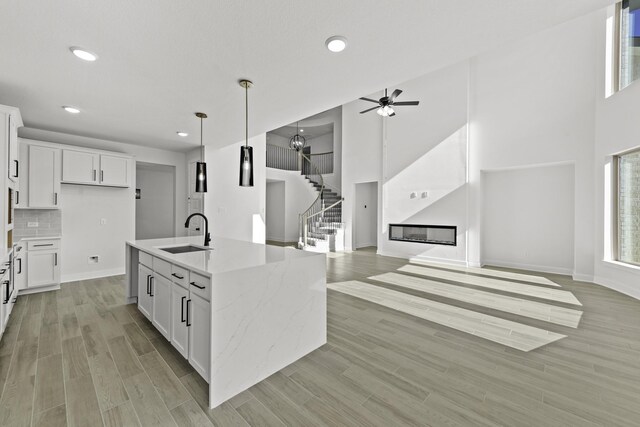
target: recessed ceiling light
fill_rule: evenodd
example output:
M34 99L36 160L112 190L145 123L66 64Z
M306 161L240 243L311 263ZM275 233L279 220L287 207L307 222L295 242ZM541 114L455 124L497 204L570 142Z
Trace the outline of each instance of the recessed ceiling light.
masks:
M328 50L332 52L340 52L345 49L347 45L347 41L345 37L336 35L331 37L326 40L325 44Z
M183 137L187 137L188 135L188 133L179 131L177 133L178 136Z
M77 114L80 113L80 110L77 108L70 106L63 106L62 108L69 113L73 114Z
M83 60L91 62L95 61L99 58L98 57L95 53L88 51L79 47L70 47L70 51L77 57Z

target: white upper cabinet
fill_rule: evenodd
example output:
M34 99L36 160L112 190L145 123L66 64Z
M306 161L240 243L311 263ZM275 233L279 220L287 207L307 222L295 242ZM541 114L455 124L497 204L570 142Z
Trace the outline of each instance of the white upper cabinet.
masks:
M60 174L59 170L60 164L60 150L44 146L33 145L29 145L28 150L28 207L33 208L47 208L54 209L59 207L60 180L59 178Z
M100 158L99 154L91 152L63 149L62 154L62 183L89 184L98 184L98 175Z
M8 118L9 122L8 131L8 178L14 182L18 182L19 174L20 173L19 166L18 137L18 127L19 125L18 120L14 114L10 114Z
M100 155L100 184L106 186L129 187L131 183L131 158L107 155Z

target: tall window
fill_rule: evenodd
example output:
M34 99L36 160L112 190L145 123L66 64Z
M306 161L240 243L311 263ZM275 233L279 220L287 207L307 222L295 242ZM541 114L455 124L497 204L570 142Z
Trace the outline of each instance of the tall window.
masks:
M619 39L619 89L622 89L640 77L640 0L623 0L620 5L618 17Z
M625 154L617 156L617 203L617 220L618 260L622 262L640 265L640 150L636 150Z

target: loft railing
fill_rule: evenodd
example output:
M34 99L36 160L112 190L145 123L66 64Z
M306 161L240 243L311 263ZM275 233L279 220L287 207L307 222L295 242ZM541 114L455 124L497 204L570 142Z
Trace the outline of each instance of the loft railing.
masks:
M297 151L284 147L268 144L266 146L266 166L270 168L274 168L291 171L300 170L298 154Z
M302 173L305 175L317 173L324 174L328 174L333 173L333 163L334 157L333 152L316 153L306 154L313 162L317 167L311 170L309 161L300 163L300 159L297 151L289 148L268 144L266 146L266 167L292 171L302 169Z

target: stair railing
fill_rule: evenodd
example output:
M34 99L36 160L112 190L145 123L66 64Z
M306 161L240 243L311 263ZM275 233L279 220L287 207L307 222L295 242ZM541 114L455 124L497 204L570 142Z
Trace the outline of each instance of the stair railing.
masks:
M303 164L302 172L311 180L314 181L311 177L318 176L319 193L317 197L309 207L308 209L299 215L299 238L298 247L303 250L308 244L308 236L310 231L315 229L314 223L316 219L320 219L323 214L339 205L343 200L342 198L336 202L329 206L325 206L323 195L326 186L320 170L315 163L311 161L310 157L299 151ZM329 229L336 229L335 221L331 221L328 226ZM333 230L330 232L333 234Z

